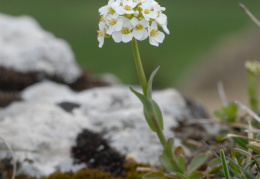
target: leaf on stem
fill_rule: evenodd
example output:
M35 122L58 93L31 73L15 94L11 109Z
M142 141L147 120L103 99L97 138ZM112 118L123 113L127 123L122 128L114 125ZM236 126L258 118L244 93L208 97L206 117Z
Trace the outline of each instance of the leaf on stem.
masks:
M147 98L148 97L146 97L140 93L136 91L130 86L130 90L137 96L142 103L143 105L145 118L148 124L152 131L156 132L154 125L152 121L151 115L152 116L153 114L153 110L152 106L150 102Z
M208 156L207 154L202 154L195 156L191 161L188 167L188 170L186 170L190 173L188 174L191 174L201 167L205 162L207 160Z
M151 74L149 79L148 82L147 93L147 97L148 99L152 99L152 85L154 77L158 71L160 67L158 66Z
M168 172L173 173L178 172L183 173L185 172L181 170L180 167L176 161L173 154L173 148L174 140L173 138L169 138L167 142L167 143L164 148L163 153L160 157L161 158L159 158L162 165Z
M164 129L163 120L162 112L161 111L158 104L153 100L152 99L152 104L153 108L155 111L156 115L159 125L160 129L163 130Z

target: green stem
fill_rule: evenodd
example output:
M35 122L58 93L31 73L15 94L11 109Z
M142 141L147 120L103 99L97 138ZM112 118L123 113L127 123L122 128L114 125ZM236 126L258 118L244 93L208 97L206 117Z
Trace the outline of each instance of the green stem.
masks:
M137 42L135 38L133 38L132 41L133 49L135 60L136 67L140 83L141 84L144 96L148 97L147 96L147 89L148 85L147 82L143 68L140 56L138 47ZM160 127L156 114L154 107L153 105L153 114L152 121L154 125L157 135L163 147L163 149L166 145L166 140L164 135Z
M154 115L152 118L153 123L158 137L164 149L166 145L166 140L164 135L161 129L160 128L158 121L156 116Z
M140 56L138 47L137 42L135 38L133 38L132 41L133 50L134 54L136 67L138 75L139 81L142 87L143 93L146 97L147 93L147 86L148 86L147 82L143 68Z
M248 89L249 101L251 109L255 112L257 112L258 108L257 90L257 87L256 78L254 74L249 73L248 76Z

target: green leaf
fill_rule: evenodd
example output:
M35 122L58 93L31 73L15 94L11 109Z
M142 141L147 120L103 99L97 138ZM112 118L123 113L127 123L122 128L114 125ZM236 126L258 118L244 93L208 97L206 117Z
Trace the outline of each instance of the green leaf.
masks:
M176 147L174 151L174 155L176 159L176 160L179 165L181 172L182 173L186 172L185 171L185 152L182 146L177 146L179 147Z
M152 99L152 85L155 74L156 74L160 67L157 67L152 73L150 76L149 80L148 81L147 93L147 97L148 99Z
M219 110L214 112L215 116L227 122L235 122L236 116L236 112L237 114L238 109L235 103L231 102L233 103L231 103L228 105L223 107Z
M221 159L215 151L208 145L203 141L201 142L211 151L213 155L221 161ZM241 179L243 178L230 167L229 166L230 171L238 178ZM240 166L235 163L235 165L240 167Z
M154 172L146 174L141 178L144 179L166 179L164 176L164 174L160 172Z
M227 157L225 158L227 159L235 165L241 170L242 170L244 174L247 178L248 179L255 179L255 177L244 169L244 168L239 165L231 159ZM230 169L232 168L228 168ZM229 170L231 171L233 170Z
M191 160L191 161L188 167L188 170L186 170L190 173L188 174L191 174L204 164L208 157L208 155L206 154L201 154L196 156Z
M156 131L154 126L152 120L151 116L153 115L153 109L152 105L148 99L146 98L148 97L146 97L140 93L136 91L130 86L130 90L137 96L142 103L143 105L145 118L148 124L151 129L151 130L155 132Z
M236 162L237 164L238 162L237 158L237 154L239 154L239 153L232 149L231 152L231 154L232 160ZM238 167L232 163L229 164L229 165L233 170L239 174L241 173Z
M168 172L172 172L173 173L177 172L181 172L181 170L176 161L173 155L173 148L174 140L173 138L169 138L167 142L167 143L164 148L163 153L159 158L162 165Z
M185 179L190 179L190 178L180 173L176 172L176 176L177 174L180 178Z
M160 109L157 103L153 100L152 101L153 109L155 110L156 116L161 130L163 130L164 129L163 120L162 114Z
M147 110L144 109L144 112L143 110L145 118L149 126L153 132L156 132L156 130L152 121L151 115L148 111L147 113Z
M260 147L256 145L253 144L255 143L251 143L246 146L255 152L259 154L260 154Z
M208 173L211 174L218 172L222 167L221 161L217 158L213 158L209 163L208 165L210 169Z
M203 179L205 177L204 173L200 172L196 172L189 176L190 179Z
M232 138L234 141L235 142L240 145L243 149L247 150L247 147L248 141L249 140L238 137L232 137Z
M221 148L220 153L221 159L223 168L224 170L224 174L226 179L230 179L230 175L229 172L228 167L225 156L224 152Z

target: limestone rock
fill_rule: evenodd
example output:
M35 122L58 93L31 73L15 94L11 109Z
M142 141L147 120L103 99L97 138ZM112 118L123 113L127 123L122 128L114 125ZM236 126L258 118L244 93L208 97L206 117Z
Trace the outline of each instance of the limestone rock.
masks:
M16 151L15 154L20 161L27 159L34 161L31 167L33 168L36 176L47 175L55 171L55 167L61 167L65 163L71 163L70 152L71 147L75 144L75 140L78 134L85 128L95 132L100 132L104 133L104 137L109 141L111 146L123 154L129 156L133 157L139 162L148 162L154 165L159 165L158 157L161 153L162 148L155 133L151 132L144 118L142 111L142 105L135 95L130 92L128 86L114 86L98 88L94 88L80 92L75 92L66 86L52 82L46 81L31 86L24 90L21 95L24 101L13 103L7 107L0 110L0 135L7 140L14 149L24 149L21 151ZM161 108L164 118L164 132L167 138L175 136L171 128L176 126L178 120L191 119L185 100L175 89L167 89L166 90L154 91L153 96ZM60 104L72 104L77 107L72 108L68 111L63 108ZM2 157L6 156L5 152L1 152ZM178 138L174 141L178 145ZM135 89L140 90L136 86Z
M28 16L13 17L2 14L0 14L0 66L15 70L20 72L24 72L37 71L46 73L50 75L56 75L63 79L67 82L70 83L74 82L81 74L81 72L75 61L74 56L70 47L66 41L57 38L49 32L44 31L34 19Z

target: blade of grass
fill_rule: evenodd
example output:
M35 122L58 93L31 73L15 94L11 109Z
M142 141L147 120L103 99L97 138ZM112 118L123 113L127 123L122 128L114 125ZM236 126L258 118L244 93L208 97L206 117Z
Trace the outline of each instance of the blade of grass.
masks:
M223 168L224 170L224 174L226 179L230 179L230 176L228 167L225 156L224 152L221 148L220 153L221 159Z
M213 154L213 155L221 161L221 159L215 151L207 144L203 141L202 142ZM228 166L230 171L234 174L237 178L242 179L242 177L232 169L232 168Z

